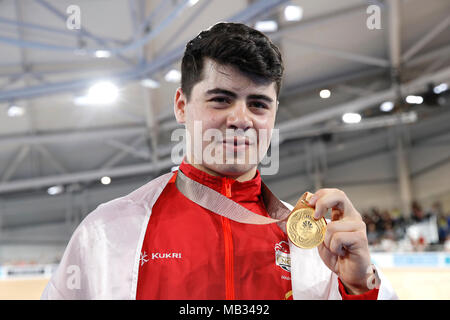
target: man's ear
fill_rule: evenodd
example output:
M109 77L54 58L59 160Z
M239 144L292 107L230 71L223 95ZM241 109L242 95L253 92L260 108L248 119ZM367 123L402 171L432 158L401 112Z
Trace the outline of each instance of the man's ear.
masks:
M185 111L187 103L187 99L182 90L180 86L176 91L174 99L174 112L176 119L178 123L183 124L185 123Z

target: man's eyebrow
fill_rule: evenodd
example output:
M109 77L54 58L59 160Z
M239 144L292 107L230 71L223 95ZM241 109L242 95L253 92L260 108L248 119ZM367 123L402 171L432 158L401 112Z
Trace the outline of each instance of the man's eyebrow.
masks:
M207 95L220 94L226 95L231 97L236 98L237 96L237 94L231 91L225 89L217 88L213 88L215 89L208 90L206 93Z
M215 89L208 90L206 93L207 95L220 94L226 95L235 98L237 98L238 95L235 93L231 91L225 89L217 88L213 88ZM252 94L246 97L249 99L262 100L264 100L270 103L273 102L273 99L268 96L260 94Z
M249 99L264 100L270 103L273 102L273 99L268 96L264 95L254 94L253 95L249 95L248 98Z

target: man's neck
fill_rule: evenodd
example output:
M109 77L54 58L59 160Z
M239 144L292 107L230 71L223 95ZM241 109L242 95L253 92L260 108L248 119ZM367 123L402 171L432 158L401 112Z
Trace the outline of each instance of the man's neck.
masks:
M257 167L256 166L251 169L243 174L237 177L229 175L224 175L215 171L212 170L206 167L201 164L196 164L189 161L187 157L183 160L185 160L185 162L200 170L209 174L213 176L216 176L232 178L239 182L242 182L250 180L254 178L256 174Z

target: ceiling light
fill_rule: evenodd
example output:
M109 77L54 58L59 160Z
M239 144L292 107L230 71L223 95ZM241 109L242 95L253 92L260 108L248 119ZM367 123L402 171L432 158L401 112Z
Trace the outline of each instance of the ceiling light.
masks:
M101 178L101 183L104 185L109 185L111 182L111 178L107 176L105 176Z
M448 90L448 86L447 83L442 83L438 85L433 88L433 92L436 94L439 94L447 90Z
M273 32L278 30L278 25L276 21L272 20L268 20L264 21L260 21L256 22L255 27L255 29L260 31L261 32Z
M380 110L384 112L390 112L394 107L394 103L391 101L387 101L383 102L380 106Z
M167 82L178 83L181 79L181 75L180 71L173 69L166 73L165 77L164 77Z
M10 105L7 110L7 113L9 117L19 117L24 115L25 113L25 109L22 107L15 105Z
M111 52L106 50L96 50L95 53L95 57L100 58L107 58L111 57Z
M297 21L301 20L303 15L303 11L302 7L294 5L289 5L285 7L284 12L285 19L288 21Z
M200 1L198 0L189 0L188 5L191 7L198 3Z
M111 104L117 100L119 94L119 90L117 86L113 83L108 81L102 81L96 83L89 88L86 96L77 97L74 102L79 105L104 105Z
M407 103L412 104L419 104L423 103L423 98L422 96L418 96L410 95L408 96L407 96L405 100L406 100Z
M357 113L346 113L342 116L342 120L344 123L351 124L355 124L360 122L361 120L361 115Z
M326 99L330 97L331 95L331 91L327 89L322 89L324 90L321 90L319 94L322 99Z
M94 101L99 104L109 104L113 102L117 99L119 90L117 86L111 82L107 81L103 81L95 84L90 87L87 94L90 100Z
M63 186L59 185L54 186L50 187L47 189L47 193L50 195L54 195L61 194L63 191Z

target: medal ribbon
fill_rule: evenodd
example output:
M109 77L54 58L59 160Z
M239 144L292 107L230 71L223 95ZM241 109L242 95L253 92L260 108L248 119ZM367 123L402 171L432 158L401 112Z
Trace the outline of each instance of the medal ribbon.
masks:
M262 216L251 211L242 206L218 192L184 175L180 169L178 171L175 183L179 191L190 200L204 208L205 208L219 215L241 223L262 225L280 222L282 220Z
M241 223L262 225L281 222L287 219L289 215L285 215L282 219L274 219L260 215L249 210L230 199L218 192L184 175L181 170L178 170L176 177L175 184L178 190L191 201L219 215ZM296 209L306 198L306 192L300 199L296 206Z

